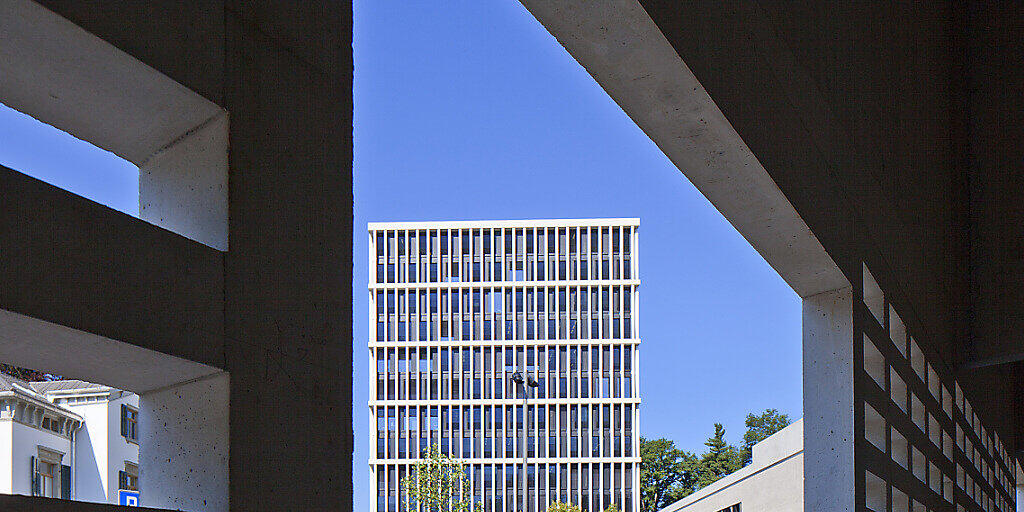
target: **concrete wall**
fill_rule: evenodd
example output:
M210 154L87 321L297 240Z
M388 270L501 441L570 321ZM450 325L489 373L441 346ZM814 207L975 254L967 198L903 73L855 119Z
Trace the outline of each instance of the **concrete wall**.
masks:
M221 512L229 510L229 470L229 377L225 373L144 394L141 398L139 433L140 447L137 454L140 465L140 502L142 506L170 509Z
M1011 445L1022 424L1018 417L1020 363L976 369L994 363L1020 361L1024 352L1013 333L1020 331L1021 236L1024 232L1024 209L1020 208L1021 126L1024 71L1017 65L1022 50L1010 42L1024 37L1024 10L1011 3L970 4L947 2L925 5L896 2L864 3L718 2L641 0L641 4L851 283L858 279L861 262L866 261L927 352L939 357L961 382L987 424L995 425Z

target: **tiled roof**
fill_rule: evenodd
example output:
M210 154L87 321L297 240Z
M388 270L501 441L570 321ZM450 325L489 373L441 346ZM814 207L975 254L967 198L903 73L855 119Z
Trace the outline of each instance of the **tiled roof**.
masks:
M0 391L8 391L12 389L12 384L15 383L23 384L20 380L6 374L0 373Z
M57 380L55 381L45 381L28 383L30 387L37 392L43 394L50 392L72 390L95 388L102 389L108 388L102 385L80 380Z

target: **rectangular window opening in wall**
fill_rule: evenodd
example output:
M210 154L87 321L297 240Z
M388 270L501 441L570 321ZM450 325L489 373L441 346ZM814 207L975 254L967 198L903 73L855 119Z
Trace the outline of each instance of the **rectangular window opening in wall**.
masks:
M15 191L8 206L30 212L46 204L58 204L68 191L219 250L227 250L227 112L217 105L33 1L13 0L0 4L0 31L5 39L0 49L0 141L0 183L5 191ZM113 222L110 212L94 208L93 216ZM89 209L91 205L82 201L80 208ZM49 187L28 175L58 188Z
M893 350L885 343L876 345L864 332L877 333L879 329L870 325L859 332L864 354L860 371L870 379L857 387L860 399L864 400L863 431L858 434L869 444L856 444L856 455L874 461L883 460L860 446L876 448L895 463L877 473L865 472L864 501L868 509L876 512L914 510L995 510L1009 512L1016 510L1018 473L1015 461L994 431L983 425L946 362L934 353L923 334L915 331L905 312L898 312L864 265L864 307L872 317L883 310L888 318L875 318L888 333L899 350Z
M139 215L138 195L139 179L139 170L136 165L110 152L0 103L0 140L5 141L0 147L0 166L28 175L134 217Z
M187 511L226 512L228 493L228 374L218 369L0 309L0 331L5 336L0 346L0 475L11 475L0 480L0 494L46 497L85 502L144 506Z

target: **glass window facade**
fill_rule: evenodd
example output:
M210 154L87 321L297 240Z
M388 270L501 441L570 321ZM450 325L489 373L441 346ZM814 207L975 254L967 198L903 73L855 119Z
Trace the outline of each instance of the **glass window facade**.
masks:
M595 219L582 221L517 221L371 224L369 228L370 301L369 366L372 383L369 409L372 438L370 468L377 485L375 502L378 512L403 510L399 482L422 451L432 445L468 464L473 499L481 502L485 511L539 512L554 500L576 503L585 511L601 511L614 502L624 512L638 511L639 451L638 427L639 383L637 372L639 354L637 240L637 219ZM534 378L539 385L528 393L510 378L517 370Z

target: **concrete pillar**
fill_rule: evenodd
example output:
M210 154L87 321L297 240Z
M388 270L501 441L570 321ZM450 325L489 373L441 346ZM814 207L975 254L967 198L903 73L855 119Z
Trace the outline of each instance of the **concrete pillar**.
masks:
M139 439L140 503L144 507L211 512L228 512L229 480L228 464L229 444L229 375L222 372L208 377L177 384L140 395Z
M139 164L139 217L147 221L222 251L228 251L228 149L228 114L218 109L212 116L164 145Z
M852 288L847 287L803 298L802 310L803 326L803 399L804 421L804 510L815 511L853 512L855 507L854 428L854 353Z

